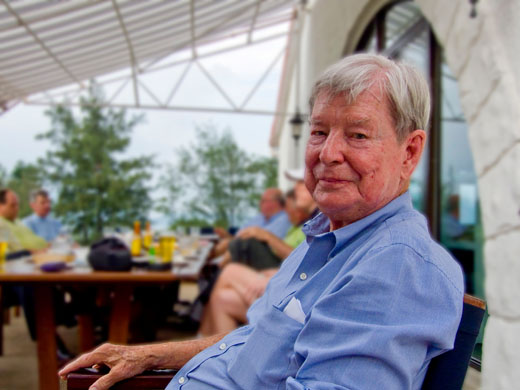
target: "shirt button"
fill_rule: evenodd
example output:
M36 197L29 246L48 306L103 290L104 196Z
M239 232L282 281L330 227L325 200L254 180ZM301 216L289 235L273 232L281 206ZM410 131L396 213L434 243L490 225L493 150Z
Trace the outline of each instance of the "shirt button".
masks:
M306 280L307 278L307 274L305 273L301 273L300 276L299 276L302 281Z
M227 345L224 343L223 343L219 345L219 349L222 350L224 350L225 349Z
M181 384L185 383L185 379L186 381L185 377L180 377L178 381L179 384Z

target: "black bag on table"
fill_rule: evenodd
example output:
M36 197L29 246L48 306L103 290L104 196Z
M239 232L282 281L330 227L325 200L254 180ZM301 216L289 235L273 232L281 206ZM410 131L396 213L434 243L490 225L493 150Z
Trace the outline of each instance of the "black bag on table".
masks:
M112 237L108 237L100 240L91 245L88 257L88 261L94 270L103 271L127 271L131 269L132 265L132 260L130 251L126 244L118 238Z

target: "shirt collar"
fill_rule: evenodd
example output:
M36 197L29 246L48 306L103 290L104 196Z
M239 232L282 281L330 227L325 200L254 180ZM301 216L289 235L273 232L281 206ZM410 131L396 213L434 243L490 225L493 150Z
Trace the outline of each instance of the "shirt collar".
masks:
M276 219L284 213L284 210L282 210L277 213L273 215L269 218L264 217L264 220L267 222L271 222Z
M330 232L330 221L328 217L320 212L316 217L304 224L302 231L306 234L308 242L317 237L327 235L334 235L336 239L336 246L341 244L347 241L379 220L386 220L400 212L413 210L410 193L408 191L393 200L380 209L365 217L355 222L337 230Z

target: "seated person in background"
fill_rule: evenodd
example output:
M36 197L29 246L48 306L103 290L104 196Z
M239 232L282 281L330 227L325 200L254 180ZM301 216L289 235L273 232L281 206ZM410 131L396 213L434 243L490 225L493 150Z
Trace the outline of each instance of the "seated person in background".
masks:
M51 201L47 191L43 189L39 189L32 192L30 196L30 206L33 210L33 214L23 219L23 223L33 231L37 235L44 238L47 242L51 242L59 235L62 226L60 222L49 215L51 208Z
M204 309L199 333L205 337L233 330L241 323L247 323L246 313L251 304L263 293L270 279L279 270L278 266L263 269L258 271L246 265L238 263L231 263L224 268L219 276L210 296L209 302ZM248 228L243 231L244 235L263 241L281 258L280 262L287 257L294 248L304 241L305 236L301 229L302 224L310 218L313 213L317 215L316 206L303 181L299 181L293 190L289 191L286 196L286 211L293 225L284 242L259 228L255 228L251 233L247 232Z
M47 241L34 233L18 219L19 201L17 194L13 191L9 189L0 189L0 234L3 234L8 244L8 253L16 252L24 250L27 250L32 252L42 250L48 247Z
M239 263L247 265L257 270L278 267L282 260L286 258L294 248L300 244L304 239L304 235L301 230L301 225L315 213L317 214L316 206L312 198L306 189L302 180L296 183L294 190L290 192L291 202L290 208L286 206L286 211L293 226L289 231L283 241L267 230L257 227L250 227L243 229L237 234L237 238L229 243L229 253L224 256L224 263L230 261L234 263Z
M464 291L462 272L455 260L430 236L426 219L414 209L408 189L411 177L424 149L430 107L429 86L418 70L380 55L363 53L345 57L327 69L314 85L310 102L310 133L305 152L305 183L321 212L303 227L307 239L292 252L269 283L264 293L248 310L248 324L228 333L195 340L148 345L126 346L106 344L81 357L59 372L62 376L81 367L106 364L111 370L92 385L90 389L107 390L115 383L150 368L175 368L179 370L166 389L199 390L219 389L234 390L270 389L302 390L379 389L417 390L421 388L428 366L432 358L452 348L462 312Z
M280 238L284 238L291 225L291 223L284 209L284 199L281 190L274 188L267 188L261 196L259 207L260 213L245 223L241 228L242 229L254 226L263 228ZM232 236L225 231L217 228L215 232L222 238L217 244L214 251L215 256L220 256L228 250L228 246Z
M34 253L41 252L48 248L48 244L45 239L34 233L17 219L19 208L19 202L17 194L13 191L9 189L0 189L0 233L5 237L8 244L8 253L27 251ZM32 340L36 340L35 311L35 301L33 288L29 286L15 286L14 289L20 303L22 304L27 325ZM57 323L62 323L71 324L74 320L71 316L66 314L63 309L65 305L63 292L55 288L54 295L56 307ZM58 355L60 359L68 359L70 354L61 339L57 335Z

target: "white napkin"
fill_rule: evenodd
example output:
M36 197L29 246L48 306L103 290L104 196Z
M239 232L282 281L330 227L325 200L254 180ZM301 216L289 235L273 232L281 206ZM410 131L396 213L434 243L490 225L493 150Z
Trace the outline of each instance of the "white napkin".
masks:
M305 314L302 308L301 303L297 298L293 297L292 298L286 306L284 310L283 311L286 315L302 324L304 324L305 318Z

